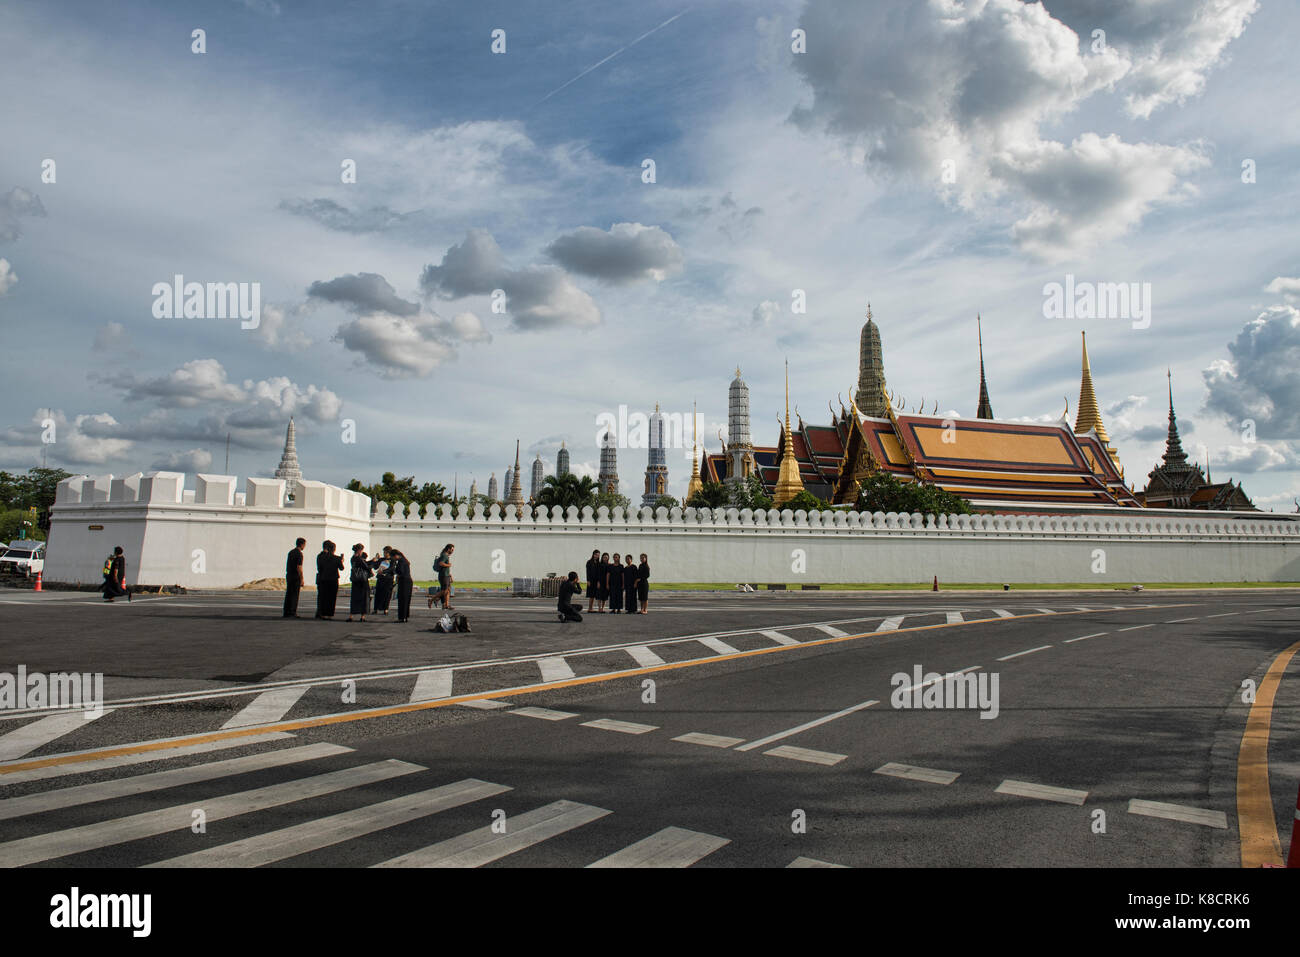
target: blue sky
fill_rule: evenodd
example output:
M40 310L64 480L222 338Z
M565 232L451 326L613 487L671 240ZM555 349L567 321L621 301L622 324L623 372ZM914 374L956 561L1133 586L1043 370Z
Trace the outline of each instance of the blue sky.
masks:
M1055 418L1078 397L1079 329L1086 329L1103 414L1130 478L1140 487L1163 447L1168 366L1187 448L1220 478L1239 478L1259 505L1290 509L1300 490L1300 270L1295 241L1300 103L1288 42L1300 13L1278 2L1153 0L1139 6L1091 0L858 3L841 0L678 3L316 3L219 0L205 3L7 3L0 51L0 317L6 335L0 467L20 470L40 461L43 419L57 423L49 463L94 475L160 468L221 472L227 433L235 475L270 473L290 414L307 476L338 483L388 470L446 483L502 477L517 439L550 467L563 440L580 470L596 470L596 416L619 408L686 412L698 400L710 448L726 415L726 386L738 364L750 386L755 442L774 444L787 357L792 399L810 422L856 383L856 341L868 300L881 329L889 384L911 402L972 416L978 393L974 314L982 314L990 395L999 418ZM155 319L151 288L179 273L194 282L259 282L263 317L256 331L224 319ZM1151 283L1152 324L1143 330L1122 319L1045 319L1043 286L1072 274L1082 281ZM620 450L624 490L640 491L645 450ZM681 494L690 463L670 454L670 492ZM493 29L506 30L506 53L491 53ZM193 29L206 30L206 53L191 52ZM806 53L791 52L792 30L806 31ZM340 181L345 159L356 161L356 183ZM342 421L356 422L356 443L342 442ZM807 313L790 311L796 289L807 295ZM642 182L644 159L655 160L656 182ZM44 160L56 161L55 183L41 180Z

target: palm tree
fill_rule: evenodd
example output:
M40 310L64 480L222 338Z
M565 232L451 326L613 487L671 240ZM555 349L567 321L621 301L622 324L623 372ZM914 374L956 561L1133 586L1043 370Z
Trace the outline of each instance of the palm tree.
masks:
M589 505L594 506L597 489L595 481L589 476L578 476L573 473L558 477L552 475L545 478L534 503L535 505L553 508L557 506L566 509L572 506L580 509Z

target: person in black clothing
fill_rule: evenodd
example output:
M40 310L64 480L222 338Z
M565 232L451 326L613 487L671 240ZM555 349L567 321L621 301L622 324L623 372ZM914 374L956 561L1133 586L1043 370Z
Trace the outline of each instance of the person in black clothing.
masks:
M600 569L600 551L596 548L586 563L586 571L588 606L588 613L593 613L593 608L599 588L598 588Z
M634 563L634 556L629 552L625 557L626 564L624 570L625 614L634 614L637 610L638 576L638 570Z
M125 585L125 561L122 546L116 546L111 560L109 564L109 572L105 574L102 589L103 595L106 602L113 602L117 597L126 596L131 600L131 593Z
M650 573L647 558L647 554L640 554L640 563L638 571L638 595L640 606L640 614L647 614L648 598L648 585Z
M606 603L609 597L608 578L610 563L610 557L608 553L602 553L600 559L598 567L597 600L599 607L596 609L597 613L604 613Z
M315 618L332 619L335 613L339 583L339 573L344 569L342 556L335 554L335 543L327 540L323 544L322 552L317 556L317 607Z
M607 591L609 596L610 612L615 613L622 611L624 595L624 571L621 561L621 555L615 553L612 557L607 574Z
M370 585L369 581L372 571L362 544L357 542L354 546L350 566L350 604L348 622L352 621L354 614L360 614L360 620L364 621L369 602Z
M377 570L376 581L374 592L374 613L387 615L388 609L394 586L394 576L391 547L384 546L381 556L372 561L371 565Z
M561 584L557 605L560 622L574 621L581 622L582 616L579 608L570 601L574 594L581 594L581 585L576 571L571 571L568 575L567 580Z
M299 595L304 581L303 570L303 553L307 539L299 537L296 541L295 547L288 553L286 564L286 592L283 608L283 618L297 618Z
M395 582L398 607L398 614L397 621L401 623L409 620L413 583L411 567L409 562L400 550L393 549L392 553L394 565Z

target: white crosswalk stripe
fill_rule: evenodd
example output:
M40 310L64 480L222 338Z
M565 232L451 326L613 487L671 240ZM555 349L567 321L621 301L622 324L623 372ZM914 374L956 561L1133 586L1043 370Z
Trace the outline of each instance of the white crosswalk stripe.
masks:
M270 751L182 768L159 771L0 800L0 820L150 792L269 768L282 766L351 752L351 748L323 743Z
M416 703L449 697L452 693L453 673L452 669L432 669L419 673L410 697L410 703Z
M999 618L1010 618L1015 617L1013 613L1005 609L991 609Z
M509 787L472 779L462 781L318 819L149 865L149 867L254 867L278 861L327 847L508 791Z
M544 682L566 681L575 677L574 671L564 658L556 656L539 659L538 664L541 673L541 677Z
M642 667L654 667L665 664L664 660L647 646L634 646L626 649L627 653L632 657L637 664Z
M566 800L559 800L543 807L507 819L505 833L498 832L491 824L467 833L391 859L373 866L382 868L401 867L480 867L610 814L608 810Z
M830 863L811 858L801 856L797 858L788 865L786 869L793 868L844 868L845 865Z
M719 654L734 654L738 653L738 649L717 638L708 637L704 638L695 639L700 643L711 649Z
M275 722L283 718L287 713L309 689L303 686L272 689L259 695L250 702L239 712L222 726L223 730L253 726Z
M946 616L946 624L959 624L964 622L964 618L961 612L953 611L945 612Z
M676 827L668 827L617 852L588 865L589 868L682 868L687 867L729 843L729 839Z
M0 761L8 761L24 756L65 735L85 726L91 721L110 713L109 709L96 712L77 709L60 712L41 718L0 736Z
M386 760L228 795L201 800L49 833L30 836L0 844L0 867L18 867L190 828L195 808L202 808L207 823L340 791L423 770L420 766L397 760Z
M760 634L782 645L792 645L799 644L798 640L790 637L778 631L772 630L763 630Z
M820 624L813 626L817 629L832 637L842 637L849 633L829 625Z
M887 632L897 630L903 622L905 616L892 616L882 621L880 625L876 628L876 632Z

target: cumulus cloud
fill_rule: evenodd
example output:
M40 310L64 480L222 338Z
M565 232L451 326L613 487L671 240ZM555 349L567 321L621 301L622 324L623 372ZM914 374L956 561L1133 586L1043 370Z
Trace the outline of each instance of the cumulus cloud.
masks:
M555 266L532 265L519 269L508 268L501 250L490 233L481 229L470 229L462 243L449 248L439 265L427 264L420 277L420 288L426 296L451 300L473 295L492 295L498 288L504 293L506 310L518 329L530 330L564 326L591 327L603 321L599 308L590 296L576 286L564 270Z
M752 313L752 320L754 325L759 326L768 326L781 312L781 306L778 302L771 300L765 300L755 307Z
M43 409L35 411L28 425L9 428L0 433L0 446L25 451L35 461L39 461L42 448L50 461L73 466L101 465L124 455L133 447L132 441L123 435L121 424L107 412L82 414L69 417L63 410Z
M253 334L266 348L302 349L310 345L312 341L306 334L303 325L303 317L310 307L310 303L297 305L269 304L262 307L260 322Z
M283 200L279 205L280 209L302 217L310 219L329 229L356 234L378 232L403 224L408 217L384 205L374 206L364 210L353 210L327 198Z
M309 297L341 305L359 313L386 313L396 316L414 316L420 312L419 304L401 299L391 284L381 275L373 273L361 273L341 276L325 282L319 281L313 282L307 291Z
M662 281L671 275L681 271L684 260L682 250L669 234L659 227L625 222L613 224L607 232L588 225L559 237L547 247L546 252L556 262L570 271L614 284L626 284L648 279Z
M0 243L16 241L22 234L20 217L46 217L46 212L42 202L37 195L21 187L14 187L0 199Z
M1300 278L1288 277L1275 277L1266 287L1266 291L1281 296L1289 303L1296 304L1300 296Z
M1154 0L1168 16L1153 16L1147 3L1137 12L1107 13L1122 5L1070 0L1046 5L1000 0L960 5L949 0L868 5L845 0L809 0L800 24L819 45L818 55L796 56L793 61L812 90L812 102L795 110L791 118L804 128L820 128L848 141L871 168L933 184L942 193L972 211L993 197L1008 199L1028 210L1012 229L1020 246L1044 258L1058 258L1121 234L1143 218L1154 205L1180 200L1187 193L1180 177L1207 164L1198 148L1125 141L1084 131L1067 144L1044 137L1039 128L1057 124L1095 94L1131 84L1129 110L1137 116L1199 91L1204 77L1253 10L1253 0ZM1116 23L1106 45L1093 50L1091 31L1104 20Z
M166 375L140 380L129 372L109 379L112 383L123 389L128 400L161 399L181 407L193 407L205 403L230 403L242 401L246 394L238 385L230 382L222 365L217 359L196 359L187 362Z
M155 470L192 473L206 471L211 467L213 459L211 452L203 449L192 449L185 451L179 451L171 453L155 460L150 467Z
M0 258L0 296L4 295L17 283L18 279L17 275L12 271L10 263L5 258Z
M1297 467L1300 463L1294 451L1283 442L1275 446L1262 442L1255 442L1248 445L1236 446L1228 446L1218 449L1211 464L1212 472L1217 471L1222 474L1231 473L1251 473L1273 469L1288 469Z
M1228 344L1229 358L1214 360L1202 374L1209 390L1205 408L1221 415L1233 431L1245 430L1245 421L1250 420L1259 439L1300 440L1300 377L1295 373L1300 367L1300 308L1279 303L1266 309L1244 326L1234 341Z

